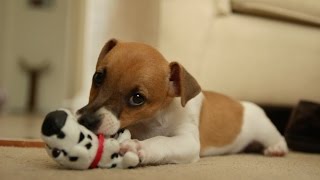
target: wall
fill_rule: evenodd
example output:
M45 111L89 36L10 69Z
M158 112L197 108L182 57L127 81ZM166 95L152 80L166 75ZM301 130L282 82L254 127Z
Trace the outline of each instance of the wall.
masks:
M28 90L28 79L25 73L20 68L18 63L21 58L26 59L28 63L37 66L44 61L50 61L50 70L42 76L39 82L38 106L40 111L47 111L61 106L68 92L70 79L68 79L69 68L68 55L68 28L70 1L58 0L54 1L53 6L46 9L34 9L29 6L26 1L19 1L3 0L0 2L5 3L4 10L5 25L2 34L4 38L3 56L0 64L4 69L3 83L8 93L8 103L6 107L8 111L16 111L21 112L25 110Z
M5 16L4 18L5 12L5 1L1 0L0 1L0 88L4 87L3 86L4 80L3 81L4 73L3 75L4 67L4 61L3 56L4 52L3 47L4 49L4 27L5 21L4 23Z
M44 60L49 60L51 64L50 71L43 75L39 83L39 99L38 103L40 111L47 111L62 106L66 106L75 110L87 103L89 91L91 84L91 78L94 72L96 60L100 50L106 41L112 38L118 38L127 41L138 41L157 46L158 42L159 18L159 8L160 0L151 1L147 0L137 0L133 1L123 0L97 0L93 1L89 0L55 0L53 8L37 10L28 8L25 1L20 1L2 0L1 3L5 3L5 6L0 6L5 10L4 14L5 24L4 32L0 32L0 38L5 36L3 49L4 55L0 62L0 66L5 68L3 79L0 78L9 93L9 100L7 106L7 110L22 112L25 108L28 89L28 80L25 74L20 69L17 63L19 58L22 57L27 58L29 63L37 65Z
M160 0L137 0L133 1L129 0L97 0L93 1L89 0L85 2L84 21L83 58L82 66L80 67L81 77L76 78L76 81L81 83L80 88L75 98L70 99L68 103L74 111L75 110L81 107L88 102L89 91L91 86L91 79L95 69L95 65L100 51L105 43L112 38L118 38L119 40L144 42L156 46L158 45L158 38L160 5Z

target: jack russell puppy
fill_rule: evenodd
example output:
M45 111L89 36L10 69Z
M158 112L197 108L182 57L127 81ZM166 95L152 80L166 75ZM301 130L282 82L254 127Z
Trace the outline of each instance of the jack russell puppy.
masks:
M241 152L252 143L256 142L262 145L264 156L284 156L288 151L287 145L284 139L259 106L249 102L240 102L219 93L202 91L198 83L186 70L183 66L176 62L169 63L157 50L145 44L132 42L122 42L112 39L105 44L99 55L89 97L89 103L77 112L80 116L79 122L94 132L109 135L116 133L119 128L128 128L135 140L129 140L122 143L121 152L131 151L137 153L142 164L187 163L194 162L203 156L229 154Z

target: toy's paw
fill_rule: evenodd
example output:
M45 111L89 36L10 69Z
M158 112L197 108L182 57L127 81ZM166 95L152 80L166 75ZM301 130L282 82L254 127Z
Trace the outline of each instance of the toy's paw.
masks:
M142 161L145 155L145 153L144 149L143 149L140 141L133 139L128 139L130 140L126 140L120 144L120 154L123 155L127 153L127 152L131 152L136 154L139 158L140 161Z
M123 141L120 145L120 154L124 155L125 153L130 151L131 152L136 153L134 154L138 154L138 153L141 149L141 144L138 140L134 139L131 139Z

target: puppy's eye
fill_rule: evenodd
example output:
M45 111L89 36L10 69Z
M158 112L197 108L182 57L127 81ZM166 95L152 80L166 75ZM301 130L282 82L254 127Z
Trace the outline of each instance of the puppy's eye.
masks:
M93 81L94 85L99 86L102 84L105 78L105 71L100 71L102 72L95 72L94 76L93 77Z
M129 101L129 105L132 106L139 106L144 104L145 102L145 97L140 93L135 93L130 97Z

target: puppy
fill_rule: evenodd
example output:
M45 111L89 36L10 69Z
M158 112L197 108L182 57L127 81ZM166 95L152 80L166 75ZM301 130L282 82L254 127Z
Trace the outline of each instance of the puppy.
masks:
M136 140L130 140L122 143L122 152L131 151L139 155L142 164L187 163L194 162L203 156L237 153L242 151L253 142L257 142L263 146L263 153L268 156L284 156L288 151L286 142L259 106L249 102L240 102L219 93L202 91L196 80L187 72L183 66L176 62L169 63L157 50L145 44L130 42L120 42L112 38L102 49L97 62L96 71L93 77L89 100L89 103L77 112L84 117L89 114L94 114L99 117L99 121L92 121L83 119L81 123L96 133L113 134L120 128L128 128Z

